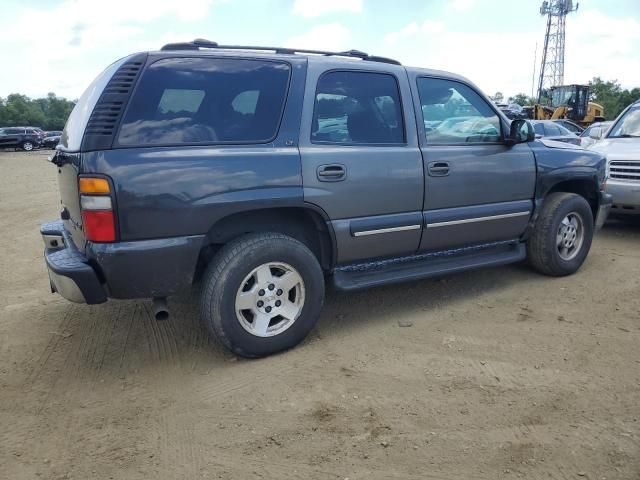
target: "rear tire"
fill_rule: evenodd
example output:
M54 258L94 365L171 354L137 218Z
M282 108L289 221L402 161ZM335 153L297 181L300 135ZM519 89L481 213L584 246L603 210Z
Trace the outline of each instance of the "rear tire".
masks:
M575 273L580 267L586 258L591 246L594 230L594 221L592 212L589 204L584 197L571 193L558 192L551 194L546 198L532 234L527 243L527 257L530 264L535 270L546 275L555 276L565 276Z
M322 270L314 254L301 242L280 233L260 233L243 236L224 246L216 255L209 265L204 275L201 302L201 317L209 332L231 351L240 356L252 358L261 357L291 348L303 340L315 325L319 316L324 299L324 278Z

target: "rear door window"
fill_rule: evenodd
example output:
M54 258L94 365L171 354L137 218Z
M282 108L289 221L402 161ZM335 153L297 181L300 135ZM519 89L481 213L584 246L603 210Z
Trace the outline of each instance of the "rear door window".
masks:
M400 98L397 81L393 75L381 73L350 71L332 71L324 74L319 80L317 86L311 140L317 142L348 144L384 144L391 145L405 143L405 137Z
M276 137L281 119L288 88L290 72L289 64L282 62L247 59L193 58L169 58L157 61L149 66L143 74L126 111L118 137L118 144L122 146L135 146L230 143L237 144L270 142Z

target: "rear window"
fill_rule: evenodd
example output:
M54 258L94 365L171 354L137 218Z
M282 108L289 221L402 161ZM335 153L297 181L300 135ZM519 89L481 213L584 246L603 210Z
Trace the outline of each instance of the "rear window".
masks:
M118 142L121 146L137 146L214 143L265 143L273 140L277 133L283 111L289 80L290 66L283 62L237 59L203 58L171 58L156 61L143 73L126 113L119 133Z

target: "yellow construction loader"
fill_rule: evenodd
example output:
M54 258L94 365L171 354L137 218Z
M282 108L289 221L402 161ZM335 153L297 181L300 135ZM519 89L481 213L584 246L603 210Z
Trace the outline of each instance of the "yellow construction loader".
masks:
M588 102L589 92L589 85L574 85L555 86L551 88L551 105L545 105L537 104L532 107L530 111L530 118L537 120L545 120L568 119L584 127L596 122L605 121L603 106L594 102Z

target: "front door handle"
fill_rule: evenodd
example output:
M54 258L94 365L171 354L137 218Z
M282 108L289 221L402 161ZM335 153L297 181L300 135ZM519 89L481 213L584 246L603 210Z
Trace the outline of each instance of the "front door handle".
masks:
M332 182L341 181L346 178L346 169L344 165L338 164L331 164L327 165L320 165L317 170L317 176L320 181L327 182Z
M429 176L435 177L440 176L445 176L449 175L450 170L450 166L448 162L437 161L435 162L430 162L427 169Z

